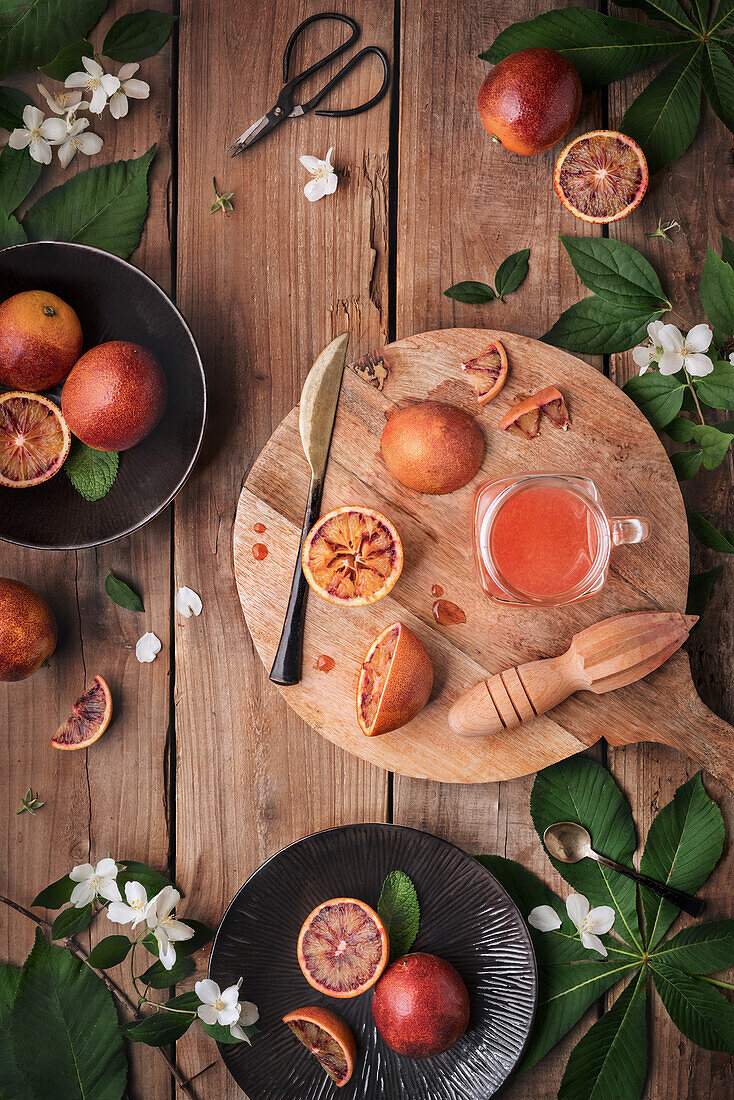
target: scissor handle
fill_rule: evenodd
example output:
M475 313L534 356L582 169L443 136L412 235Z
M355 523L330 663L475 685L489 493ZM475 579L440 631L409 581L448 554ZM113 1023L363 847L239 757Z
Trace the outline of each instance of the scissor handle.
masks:
M349 16L334 12L321 12L307 18L297 26L290 36L285 48L283 58L283 83L288 86L290 91L314 73L318 71L339 55L358 39L360 32L358 24ZM347 24L351 29L351 34L346 40L327 55L320 59L303 72L289 81L289 73L291 54L297 40L305 29L312 24L324 20L335 20Z
M315 111L317 115L333 117L345 117L359 114L369 109L382 99L387 91L389 80L389 65L387 56L382 49L372 46L363 48L350 59L338 73L307 103L301 106L304 113L315 107L328 92L338 83L368 54L374 54L380 59L383 69L383 80L380 88L368 101L353 108L325 110Z

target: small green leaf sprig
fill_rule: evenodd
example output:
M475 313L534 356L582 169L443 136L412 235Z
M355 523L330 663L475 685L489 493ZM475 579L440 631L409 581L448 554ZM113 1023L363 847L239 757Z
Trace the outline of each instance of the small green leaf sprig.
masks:
M222 211L225 215L234 209L232 199L234 192L224 193L219 193L215 176L212 180L215 198L210 208L210 214L214 214L218 211Z
M523 249L510 255L500 264L495 276L494 287L488 284L470 280L457 283L445 290L444 295L459 302L477 305L496 300L504 301L506 295L516 290L528 274L530 249Z
M39 800L38 795L33 793L30 786L21 801L21 808L15 812L17 816L27 811L31 816L35 816L36 812L43 807L47 803Z
M113 602L124 609L136 612L144 612L145 608L142 599L132 588L109 571L104 582L104 588L106 593Z
M389 873L384 881L377 907L377 911L383 922L388 935L390 946L390 962L408 953L418 933L420 922L420 907L414 884L406 873L398 869Z

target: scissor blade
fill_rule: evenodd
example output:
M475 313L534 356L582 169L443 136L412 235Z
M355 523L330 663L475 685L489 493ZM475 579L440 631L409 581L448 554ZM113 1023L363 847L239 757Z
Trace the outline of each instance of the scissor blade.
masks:
M240 136L230 148L230 152L233 157L241 153L267 132L275 126L280 119L273 118L272 112L270 112L256 121L245 131Z

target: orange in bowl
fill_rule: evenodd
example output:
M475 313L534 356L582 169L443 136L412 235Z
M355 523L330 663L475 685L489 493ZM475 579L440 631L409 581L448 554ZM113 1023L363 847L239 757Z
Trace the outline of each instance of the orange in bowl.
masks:
M380 600L390 592L399 578L403 564L403 549L399 535L391 521L374 509L361 506L344 506L330 512L318 520L307 536L302 553L303 571L309 586L327 601L344 606L364 606Z
M305 920L298 937L297 952L299 964L306 980L320 992L339 999L346 999L358 996L373 986L385 970L389 957L389 942L387 932L379 915L368 904L353 898L343 897L327 900L316 907Z
M305 1007L289 1012L283 1017L283 1021L316 1059L338 1087L346 1085L352 1077L356 1055L356 1043L352 1032L344 1020L329 1010L321 1007Z
M16 488L27 488L39 485L51 478L60 470L69 453L71 438L69 428L61 412L55 404L47 398L33 392L12 391L0 394L0 486Z
M373 643L361 667L357 690L357 718L363 733L368 736L377 736L402 727L418 715L429 699L433 683L433 667L424 646L412 631L401 623L393 623L382 632Z

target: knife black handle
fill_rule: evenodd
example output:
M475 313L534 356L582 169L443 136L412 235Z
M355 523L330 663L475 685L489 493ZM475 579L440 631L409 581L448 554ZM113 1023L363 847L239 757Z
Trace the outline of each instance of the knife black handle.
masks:
M297 558L282 632L269 677L272 682L285 686L297 685L301 678L303 632L308 586L302 567L302 549L306 538L319 516L323 485L322 481L312 477L303 523Z

